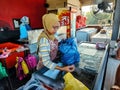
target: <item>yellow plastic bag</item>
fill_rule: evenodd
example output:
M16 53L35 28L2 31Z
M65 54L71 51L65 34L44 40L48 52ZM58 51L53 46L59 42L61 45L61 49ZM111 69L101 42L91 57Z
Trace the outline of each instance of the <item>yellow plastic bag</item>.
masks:
M23 60L22 59L21 65L24 73L26 76L29 72L28 66L27 65L25 61ZM23 59L21 57L16 57L17 62L15 66L17 69L18 65L18 60L19 58Z
M22 63L22 67L24 74L28 74L29 72L28 66L27 65L25 61L23 59Z
M70 73L66 73L64 77L63 77L65 81L64 83L65 85L64 90L89 90L83 83L78 80Z

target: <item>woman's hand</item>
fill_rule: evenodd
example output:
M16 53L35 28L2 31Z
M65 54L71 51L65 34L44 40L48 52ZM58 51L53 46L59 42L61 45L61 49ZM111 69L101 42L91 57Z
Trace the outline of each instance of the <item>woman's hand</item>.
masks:
M73 72L75 70L75 66L73 65L69 65L71 66L66 66L62 67L56 66L56 69L63 71L69 72Z
M69 65L71 66L67 66L63 67L63 71L69 72L73 72L75 70L75 66L73 65Z

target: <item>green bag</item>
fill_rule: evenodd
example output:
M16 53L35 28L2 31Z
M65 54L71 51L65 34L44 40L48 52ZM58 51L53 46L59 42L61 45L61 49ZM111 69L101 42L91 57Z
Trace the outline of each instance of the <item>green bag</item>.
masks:
M1 61L0 63L0 79L1 79L8 76L8 73L7 75L6 70L4 66L3 68Z

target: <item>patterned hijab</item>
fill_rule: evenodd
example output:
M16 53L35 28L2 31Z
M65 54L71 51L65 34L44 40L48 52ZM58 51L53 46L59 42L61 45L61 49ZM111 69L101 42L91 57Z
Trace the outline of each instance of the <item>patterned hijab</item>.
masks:
M55 24L59 22L58 16L56 14L50 13L51 14L46 14L42 17L42 21L44 29L40 36L39 36L38 40L41 40L39 39L44 37L51 40L54 40L55 38L54 34L49 34L50 30L52 29Z

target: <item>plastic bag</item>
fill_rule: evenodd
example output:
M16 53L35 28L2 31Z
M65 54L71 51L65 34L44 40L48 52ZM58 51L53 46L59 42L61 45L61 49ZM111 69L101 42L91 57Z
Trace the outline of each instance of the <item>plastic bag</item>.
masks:
M64 90L89 90L85 85L74 77L73 76L71 73L66 73L63 78L64 78L65 82L64 83L65 85Z
M76 39L72 37L73 38L70 38L63 40L59 43L59 47L58 48L61 55L61 62L66 65L71 65L79 62L80 60L80 53L78 52Z
M17 62L15 66L16 67L17 77L20 79L18 80L22 80L29 72L29 71L28 67L26 63L23 59L22 57L16 57Z
M26 62L29 69L30 70L34 69L37 65L37 60L35 56L30 54L28 54L28 55L25 59Z
M1 79L8 76L7 72L6 71L5 67L3 67L1 61L0 64L0 79Z

